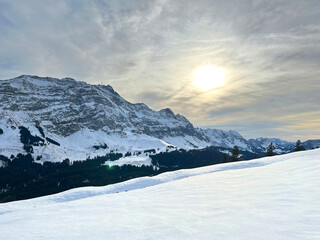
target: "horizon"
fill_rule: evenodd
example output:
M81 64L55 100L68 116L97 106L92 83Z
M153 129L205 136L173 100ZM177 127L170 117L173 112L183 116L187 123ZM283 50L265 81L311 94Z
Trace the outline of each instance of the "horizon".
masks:
M4 1L0 3L0 42L2 46L0 50L0 76L2 80L13 78L24 74L60 78L68 77L91 84L111 85L122 97L130 102L143 102L152 109L158 110L168 108L183 115L196 127L238 131L245 139L263 137L278 138L293 142L320 138L320 83L319 78L320 48L318 44L320 37L320 1L314 1L249 1L231 1L203 0L194 5L192 1L107 1L77 2L63 1L51 5L38 0L31 4L21 1ZM212 66L223 70L224 81L209 88L207 82L203 85L202 79L195 84L195 73L204 66ZM211 78L217 77L219 72L214 72Z

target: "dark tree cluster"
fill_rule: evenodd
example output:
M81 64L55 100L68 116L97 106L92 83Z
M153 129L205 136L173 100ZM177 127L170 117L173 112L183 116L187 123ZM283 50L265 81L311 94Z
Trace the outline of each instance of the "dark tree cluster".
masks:
M205 149L193 150L179 150L151 155L152 163L155 166L139 166L125 165L120 167L105 165L105 161L114 161L122 157L124 154L112 152L104 156L97 157L83 161L76 161L70 162L68 158L61 162L47 162L40 156L36 160L42 160L43 164L37 163L33 158L31 154L12 156L9 158L0 155L0 160L4 163L5 167L0 168L0 202L4 202L25 199L52 194L78 187L89 186L102 186L128 180L134 178L145 176L153 176L168 171L200 167L227 162L234 161L231 159L241 160L239 148L234 148L232 157L220 151L229 151L229 149L210 147ZM248 152L240 152L247 159L251 159L257 157L253 154Z
M302 144L300 140L299 139L296 143L296 145L294 149L294 151L302 151L306 150L304 146Z
M234 146L234 148L232 150L232 154L230 158L232 162L236 161L240 161L243 160L242 156L240 155L240 151L238 147L239 146Z
M126 152L124 156L127 157L132 156L132 153L128 151L127 154Z
M60 146L60 145L61 144L56 141L48 137L44 138L49 142L55 145Z
M33 146L43 146L44 144L44 140L41 138L37 136L33 136L28 129L22 126L20 128L19 126L20 132L20 140L23 145L24 150L28 153L33 153Z
M33 153L33 146L42 146L46 144L45 141L45 140L50 143L55 145L60 146L60 144L56 141L48 137L45 137L45 139L41 138L42 137L32 135L28 128L24 127L25 126L21 126L19 127L20 131L20 140L23 145L23 149L28 153ZM37 128L42 136L44 137L45 135L42 128L41 127L36 125Z
M113 161L117 160L122 157L123 157L123 154L121 153L116 153L112 152L108 154L107 154L104 156L98 156L92 159L94 160L105 161L103 162L109 161ZM87 160L87 161L91 159L90 158L88 159Z
M154 149L147 149L149 150L144 150L144 153L151 153L155 154L156 152L156 150Z
M5 161L6 167L0 168L0 202L5 202L30 198L52 194L78 187L89 186L102 186L128 180L133 178L145 176L151 176L159 173L151 166L137 166L125 165L120 167L104 165L106 158L97 158L84 161L77 161L71 162L67 159L62 162L45 162L41 164L35 162L31 154L24 155L19 154L11 160L1 155L0 160ZM116 157L112 154L111 159Z
M104 143L103 145L94 145L93 148L97 150L102 149L107 149L108 148L107 144Z
M161 153L150 156L153 165L158 167L161 169L171 170L184 169L200 167L205 166L222 163L223 153L209 149L203 149L199 150L188 150L190 151L183 150Z
M275 149L275 145L274 147L273 143L270 143L269 147L268 145L266 156L274 156L275 155L274 151Z
M45 138L45 134L43 128L39 125L38 124L34 126L38 129L38 130L43 138Z

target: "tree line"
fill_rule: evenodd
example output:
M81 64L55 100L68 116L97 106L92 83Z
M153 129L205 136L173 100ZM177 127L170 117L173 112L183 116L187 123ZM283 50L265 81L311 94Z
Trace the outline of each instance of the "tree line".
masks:
M276 148L275 147L273 143L272 144L271 142L267 148L266 156L273 156L277 154L274 152ZM296 144L293 150L295 152L299 151L303 151L306 150L304 146L302 144L300 140L297 140Z
M238 146L234 146L230 155L224 152L231 150L217 147L209 147L204 149L190 150L188 151L183 149L151 155L152 162L152 166L135 166L131 165L115 166L105 165L106 161L114 161L124 156L120 153L110 153L104 156L97 157L83 161L70 161L68 158L61 162L48 162L43 160L42 164L34 160L30 153L7 157L0 155L0 160L4 163L5 167L0 167L0 202L6 202L16 200L20 200L52 194L78 187L91 186L102 186L116 183L143 176L153 176L164 172L182 169L194 168L216 164L254 159L259 157L275 155L275 147L272 142L268 147L265 155L257 153L253 153L240 150ZM297 141L294 151L300 151L305 150L300 141ZM147 153L156 153L152 150L148 150Z

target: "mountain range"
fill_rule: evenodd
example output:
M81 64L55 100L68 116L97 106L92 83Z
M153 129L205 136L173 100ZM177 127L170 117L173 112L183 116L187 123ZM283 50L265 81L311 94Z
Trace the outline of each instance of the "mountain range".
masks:
M294 148L295 143L273 138L262 138L246 140L237 131L227 131L216 129L203 129L195 127L188 119L179 114L175 114L171 109L166 108L156 112L143 103L131 103L122 98L110 85L92 85L69 78L58 79L54 78L23 75L16 78L0 81L0 154L8 157L12 155L30 153L40 161L61 161L67 158L71 160L81 160L104 155L110 152L137 152L142 150L153 149L157 151L166 151L171 148L182 148L186 149L201 148L212 146L231 148L236 145L243 150L254 152L265 152L268 145L273 142L278 153L290 152ZM310 140L306 142L306 147L311 148L320 146L320 140Z

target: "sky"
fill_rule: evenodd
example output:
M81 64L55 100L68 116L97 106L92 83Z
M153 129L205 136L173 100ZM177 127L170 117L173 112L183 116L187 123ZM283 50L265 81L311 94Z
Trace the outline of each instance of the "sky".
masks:
M196 127L209 127L227 130L238 130L245 138L268 137L278 137L290 141L320 138L320 0L314 0L163 0L63 0L57 1L27 0L0 0L0 79L9 79L25 74L63 78L69 77L92 84L109 84L122 96L130 102L143 102L155 110L169 107L176 113L184 114ZM198 67L209 64L225 69L225 82L223 86L210 90L201 90L193 85L194 72Z

